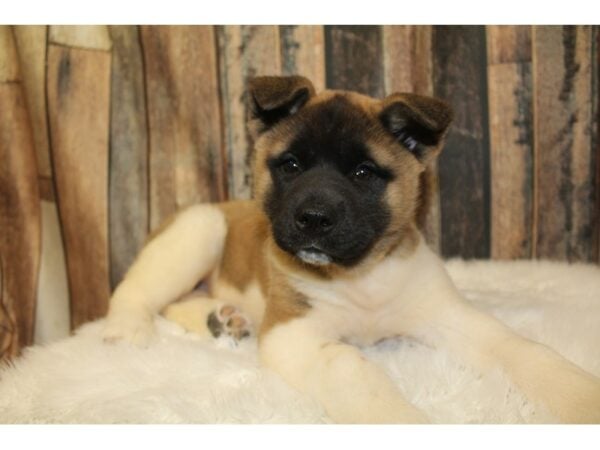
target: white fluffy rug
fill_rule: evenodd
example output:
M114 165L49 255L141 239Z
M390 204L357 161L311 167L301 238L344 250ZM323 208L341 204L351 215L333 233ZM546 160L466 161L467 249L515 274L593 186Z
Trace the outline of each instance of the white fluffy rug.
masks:
M161 319L159 323L160 340L149 349L136 349L125 344L105 345L100 339L101 321L84 326L74 336L46 346L29 348L11 367L0 370L0 423L313 423L327 420L321 408L308 398L291 389L275 375L258 367L255 341L247 341L236 348L230 348L226 342L204 340L184 332L177 326ZM446 265L458 286L475 305L493 314L524 335L547 344L588 371L600 376L600 267L539 262L473 262L451 261ZM365 350L369 357L384 367L411 401L426 412L432 421L440 423L509 423L554 422L553 418L539 408L526 402L519 392L498 372L482 377L449 354L408 341L396 340Z

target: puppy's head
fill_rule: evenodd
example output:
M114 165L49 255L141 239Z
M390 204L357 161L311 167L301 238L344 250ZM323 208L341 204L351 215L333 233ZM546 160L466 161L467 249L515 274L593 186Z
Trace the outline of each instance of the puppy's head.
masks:
M421 175L425 168L438 154L451 119L451 110L443 101L412 94L394 94L381 100L350 92L326 91L316 96L312 83L303 76L286 77L258 77L250 81L249 98L250 117L249 129L255 140L254 192L271 222L273 236L278 246L297 261L315 267L349 268L390 252L414 225L421 195Z

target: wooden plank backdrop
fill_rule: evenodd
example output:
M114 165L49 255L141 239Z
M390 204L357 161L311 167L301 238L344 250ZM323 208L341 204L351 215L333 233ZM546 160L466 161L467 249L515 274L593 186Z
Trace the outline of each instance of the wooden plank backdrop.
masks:
M36 295L40 256L41 226L40 200L37 179L38 174L32 129L26 104L20 67L13 31L10 26L0 26L0 178L0 357L10 357L18 354L21 348L33 343Z
M143 58L139 31L136 26L111 26L109 30L112 44L110 115L110 159L112 168L109 172L109 224L110 270L111 287L115 288L144 242L149 228L149 217L148 196L149 192L148 175L149 146L146 98Z
M496 259L505 258L527 258L532 256L533 174L533 127L531 65L531 27L515 26L487 26L488 68L488 94L490 129L491 211L491 257Z
M486 34L484 26L435 26L433 30L432 43L434 86L434 95L449 101L454 110L454 123L448 134L446 146L439 158L439 179L441 202L441 253L446 256L461 256L471 258L488 258L490 254L490 205L489 128L487 104L486 49Z
M575 260L589 260L594 253L591 245L595 231L593 207L597 188L593 167L597 148L593 148L593 132L598 128L593 126L592 109L592 27L559 26L537 27L533 28L534 91L535 175L536 185L535 233L533 243L535 256L549 258Z
M10 357L32 341L40 256L40 202L58 212L66 261L72 327L104 315L110 295L152 229L179 208L194 202L250 198L252 143L246 129L245 89L249 76L302 73L312 79L317 88L350 89L380 97L402 90L443 97L453 106L456 118L445 149L433 171L439 174L439 190L424 230L428 241L446 257L510 259L543 258L570 261L598 262L600 251L600 165L598 99L599 34L597 26L226 26L17 26L0 28L0 263L0 356Z
M71 324L74 328L87 321L104 316L107 310L110 293L109 281L108 214L109 128L111 43L107 27L103 26L75 27L69 26L50 26L47 62L47 93L51 152L57 200L65 245L71 309Z

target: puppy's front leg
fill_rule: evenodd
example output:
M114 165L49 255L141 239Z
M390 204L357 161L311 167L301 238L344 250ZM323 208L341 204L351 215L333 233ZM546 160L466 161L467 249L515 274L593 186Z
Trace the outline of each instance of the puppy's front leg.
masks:
M289 384L319 401L331 418L338 423L423 423L427 420L420 411L407 402L383 371L365 359L355 347L339 342L333 337L325 334L307 318L299 318L276 326L261 336L260 343L260 353L263 363L280 374Z
M153 316L170 303L189 291L217 265L221 256L227 231L224 215L218 207L204 204L193 206L179 213L170 224L144 247L122 282L117 287L111 299L105 332L105 340L123 339L141 345L147 343L153 333Z
M512 380L530 399L545 406L563 422L572 423L600 423L600 380L565 359L556 352L543 345L519 336L496 319L475 309L458 297L451 300L447 299L436 307L428 325L429 330L426 334L433 344L446 347L464 357L465 360L484 370L501 366Z

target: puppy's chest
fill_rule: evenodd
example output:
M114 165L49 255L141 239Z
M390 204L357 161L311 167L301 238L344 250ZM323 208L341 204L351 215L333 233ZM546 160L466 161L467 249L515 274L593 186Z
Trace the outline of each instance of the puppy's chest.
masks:
M294 286L308 298L311 306L310 317L324 327L331 327L332 332L354 343L367 345L395 334L393 320L404 303L403 295L406 285L406 268L399 264L392 262L383 264L364 276L350 279L322 282L293 282Z

